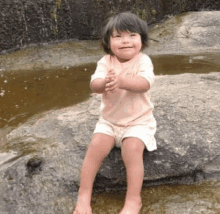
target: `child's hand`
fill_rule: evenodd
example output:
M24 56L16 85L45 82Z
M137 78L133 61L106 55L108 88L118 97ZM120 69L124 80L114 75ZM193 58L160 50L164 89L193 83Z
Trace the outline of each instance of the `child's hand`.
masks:
M114 93L119 87L119 79L118 77L113 70L109 70L106 77L106 86L105 91L108 92L108 91Z

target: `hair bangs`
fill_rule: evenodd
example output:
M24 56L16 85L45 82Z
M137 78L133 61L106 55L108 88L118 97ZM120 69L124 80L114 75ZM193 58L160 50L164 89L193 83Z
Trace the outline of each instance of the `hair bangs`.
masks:
M114 22L113 23L112 22L113 26L111 34L112 33L114 29L115 30L119 32L120 31L126 31L136 33L140 33L140 31L138 27L138 23L133 19L129 16L120 16L119 14L119 16L115 18Z

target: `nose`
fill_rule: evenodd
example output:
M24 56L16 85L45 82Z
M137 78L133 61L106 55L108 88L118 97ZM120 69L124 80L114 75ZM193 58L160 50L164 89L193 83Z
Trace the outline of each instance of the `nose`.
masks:
M122 38L122 42L125 43L129 42L129 37L127 36L123 36Z

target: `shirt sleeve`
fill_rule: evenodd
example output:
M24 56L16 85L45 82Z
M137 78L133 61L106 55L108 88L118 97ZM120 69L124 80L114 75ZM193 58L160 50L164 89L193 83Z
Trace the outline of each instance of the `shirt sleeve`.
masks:
M107 71L107 63L105 55L104 57L99 60L97 64L97 66L95 72L91 77L90 86L93 80L94 81L96 79L104 79L106 77Z
M154 83L155 76L153 70L154 69L153 66L151 59L145 54L143 54L140 60L139 67L138 75L144 78L149 82L150 86Z

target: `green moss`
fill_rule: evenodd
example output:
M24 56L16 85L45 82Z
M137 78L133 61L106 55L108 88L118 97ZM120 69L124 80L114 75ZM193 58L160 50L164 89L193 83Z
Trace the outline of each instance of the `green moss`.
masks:
M58 31L57 26L53 26L52 31L53 29L53 34L56 35L58 34Z
M56 0L56 5L57 9L60 9L62 4L62 0Z
M53 34L56 35L58 34L57 24L59 16L58 15L58 10L62 9L61 8L62 2L62 0L56 0L55 4L51 12L51 17L55 22L55 24L52 28Z
M51 12L51 15L52 19L57 20L58 16L57 13L58 12L54 10L54 11Z

